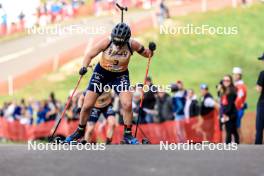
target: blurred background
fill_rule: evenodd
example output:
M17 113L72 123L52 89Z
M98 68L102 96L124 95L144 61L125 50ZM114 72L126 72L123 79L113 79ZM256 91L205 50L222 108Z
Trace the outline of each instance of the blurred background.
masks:
M226 74L231 74L234 67L241 68L244 81L247 87L247 107L242 122L241 130L243 134L242 143L253 143L255 132L255 112L258 95L255 90L256 82L259 71L264 67L258 62L257 57L262 54L264 46L262 40L264 36L262 26L264 17L263 10L263 2L258 0L147 0L119 0L120 5L128 6L129 10L125 15L125 22L130 25L134 38L147 46L148 42L155 41L158 47L151 64L149 84L167 85L176 84L180 91L186 91L185 100L196 100L197 108L201 108L204 95L200 85L205 83L215 100L215 112L210 119L201 118L199 110L185 119L183 127L179 127L174 120L175 116L174 106L171 102L175 96L175 91L150 95L145 101L145 108L152 111L146 111L152 116L151 121L147 118L142 120L142 127L149 134L154 133L145 125L162 124L156 129L155 141L167 139L167 135L159 136L157 133L167 127L163 124L170 121L168 131L175 136L171 141L180 142L182 136L179 137L177 130L185 132L184 140L193 139L197 142L206 139L215 142L222 142L222 131L218 128L220 121L211 119L218 118L219 100L216 87ZM113 26L120 21L120 12L115 6L116 1L105 0L0 0L0 126L0 136L4 142L9 141L25 141L47 137L78 79L78 71L81 66L83 55L99 40L110 33ZM162 27L185 27L189 25L198 26L207 25L214 27L235 27L238 33L231 35L205 33L201 35L193 34L173 33L165 34L161 32ZM63 129L59 130L58 135L64 136L71 133L78 122L78 113L76 112L78 96L86 87L92 72L90 69L75 96L71 106L67 111L65 118L65 126L70 126L67 130ZM143 83L146 61L135 53L129 67L132 84ZM116 119L117 126L122 123L122 109L115 94L113 94L113 100L117 114ZM134 116L136 121L139 95L135 93L133 101ZM98 135L105 132L102 129L106 126L103 118L97 127ZM191 110L187 108L188 117Z

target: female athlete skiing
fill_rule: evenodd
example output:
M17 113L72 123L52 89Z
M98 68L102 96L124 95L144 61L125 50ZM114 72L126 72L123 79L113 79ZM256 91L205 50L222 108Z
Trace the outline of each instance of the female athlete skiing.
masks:
M127 24L123 23L118 23L113 29L110 38L105 38L93 47L85 56L82 67L79 72L81 76L85 75L87 71L87 68L91 62L91 60L99 54L102 53L102 56L99 62L96 66L87 89L87 92L85 96L84 103L81 110L80 117L79 125L77 129L73 134L66 138L65 142L69 143L72 141L76 141L84 136L86 124L89 116L94 105L97 99L103 92L105 86L110 86L119 96L121 102L122 110L123 108L124 134L123 141L127 144L137 144L139 143L137 139L133 137L132 132L132 95L129 90L130 84L128 67L130 59L134 51L147 58L152 57L153 53L150 49L145 49L143 45L136 41L131 38L131 32L130 28Z

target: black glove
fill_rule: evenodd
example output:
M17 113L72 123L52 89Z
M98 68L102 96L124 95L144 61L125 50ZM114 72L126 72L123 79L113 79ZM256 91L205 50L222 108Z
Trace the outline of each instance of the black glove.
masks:
M150 42L149 44L149 48L152 52L156 50L156 44L154 42Z
M87 68L86 67L82 67L79 71L79 74L82 76L86 74L87 72Z

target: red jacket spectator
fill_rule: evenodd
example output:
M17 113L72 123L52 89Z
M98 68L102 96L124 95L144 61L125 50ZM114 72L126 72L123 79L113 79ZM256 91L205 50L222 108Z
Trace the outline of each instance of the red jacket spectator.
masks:
M241 80L237 82L236 81L235 85L237 89L237 98L235 103L238 110L243 108L246 102L247 94L247 88L243 81Z
M235 84L237 91L237 98L235 103L236 105L237 110L239 110L243 108L244 108L245 102L246 104L247 92L247 88L243 81L242 80L242 69L239 67L234 67L233 70L233 76Z

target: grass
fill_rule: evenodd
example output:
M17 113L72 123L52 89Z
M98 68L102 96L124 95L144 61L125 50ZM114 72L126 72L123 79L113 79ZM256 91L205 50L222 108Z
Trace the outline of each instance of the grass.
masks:
M199 83L205 83L209 84L211 91L215 95L215 86L225 74L230 73L234 66L239 66L243 68L244 72L244 79L248 87L248 101L250 106L250 110L254 111L258 95L255 91L255 84L260 70L263 69L263 65L257 61L257 57L263 52L264 44L262 41L264 38L264 33L261 27L264 17L264 6L259 4L249 8L227 9L215 12L210 12L202 14L194 14L183 17L178 17L173 19L173 24L179 24L184 26L188 24L192 24L196 26L208 25L213 26L238 26L239 31L237 35L169 35L159 34L159 30L151 30L140 36L140 40L147 44L147 41L156 41L158 47L155 56L152 61L151 65L150 74L153 78L155 83L160 84L166 84L174 82L179 79L184 81L186 88L193 88L199 95ZM62 70L48 75L18 91L13 97L6 96L1 98L0 103L15 98L27 97L46 98L50 91L55 91L59 99L64 100L68 94L69 90L73 88L78 78L77 71L78 71L77 63L72 72L68 74L60 81L50 81L49 78L65 72ZM135 54L132 59L129 67L130 71L131 81L134 83L143 81L146 64L146 60ZM91 74L88 74L79 89L84 89ZM81 59L77 59L79 64Z

